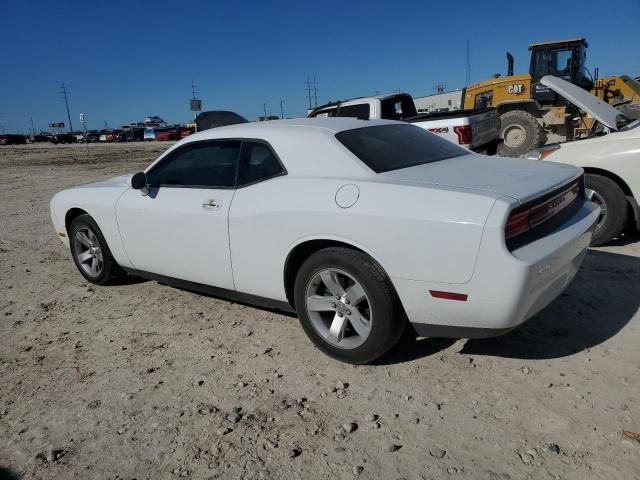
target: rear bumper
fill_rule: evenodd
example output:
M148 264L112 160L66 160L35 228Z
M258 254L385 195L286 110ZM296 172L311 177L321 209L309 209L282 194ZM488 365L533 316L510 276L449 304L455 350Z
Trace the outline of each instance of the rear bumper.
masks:
M398 279L394 277L393 282L411 323L421 336L465 338L482 338L500 335L520 325L545 307L563 292L577 272L586 254L599 213L599 207L590 202L586 202L575 214L557 229L545 237L511 252L505 248L502 228L486 228L473 276L469 282L462 284L448 284ZM429 290L449 291L468 295L466 301L449 300L431 297ZM490 216L487 224L494 223L493 227L504 225L502 216Z

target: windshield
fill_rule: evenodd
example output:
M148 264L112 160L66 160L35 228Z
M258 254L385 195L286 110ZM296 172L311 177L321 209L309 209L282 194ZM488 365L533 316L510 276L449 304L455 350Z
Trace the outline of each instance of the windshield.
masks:
M471 152L421 128L413 125L389 124L343 131L336 134L336 138L358 158L376 173L381 173L444 160L469 154Z
M638 127L639 125L640 127L640 119L636 119L638 120L631 121L619 130L622 131L627 131Z

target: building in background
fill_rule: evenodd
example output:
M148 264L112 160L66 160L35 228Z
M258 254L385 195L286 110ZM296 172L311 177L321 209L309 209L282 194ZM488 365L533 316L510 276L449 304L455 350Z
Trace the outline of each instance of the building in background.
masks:
M454 91L414 98L414 102L418 113L429 113L450 111L457 110L461 108L462 93L459 89Z

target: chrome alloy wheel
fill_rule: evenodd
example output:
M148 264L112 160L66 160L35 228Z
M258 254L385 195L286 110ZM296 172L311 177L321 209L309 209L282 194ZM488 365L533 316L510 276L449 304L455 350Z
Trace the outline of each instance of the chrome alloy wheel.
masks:
M99 242L94 232L89 228L83 226L77 230L74 239L74 253L78 263L87 275L94 277L98 277L102 272L104 262L103 255Z
M370 302L361 284L350 275L340 269L328 268L318 272L312 277L307 285L305 296L306 300L306 308L313 327L328 343L339 348L352 349L362 345L369 336L373 320Z
M593 190L586 188L585 190L586 198L599 206L601 210L596 225L595 232L601 229L605 222L607 217L607 205L602 196L597 192Z

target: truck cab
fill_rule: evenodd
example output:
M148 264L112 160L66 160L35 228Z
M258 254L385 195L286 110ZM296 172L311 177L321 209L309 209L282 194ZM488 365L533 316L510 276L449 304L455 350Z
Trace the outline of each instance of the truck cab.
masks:
M364 120L373 119L383 119L409 122L414 124L459 145L472 150L489 154L494 154L497 148L500 130L500 121L494 108L488 108L481 110L469 111L461 110L418 115L413 99L410 94L402 93L357 98L345 101L328 103L310 111L308 117L320 118L325 117L351 117Z

